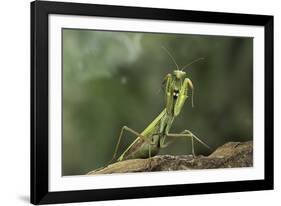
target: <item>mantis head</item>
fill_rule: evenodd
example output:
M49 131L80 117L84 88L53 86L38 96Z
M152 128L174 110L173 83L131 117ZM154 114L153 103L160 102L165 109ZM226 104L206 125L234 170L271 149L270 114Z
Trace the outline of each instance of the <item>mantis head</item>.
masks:
M181 70L177 70L179 69L173 71L173 76L177 79L181 80L185 78L186 76L186 72L185 72Z

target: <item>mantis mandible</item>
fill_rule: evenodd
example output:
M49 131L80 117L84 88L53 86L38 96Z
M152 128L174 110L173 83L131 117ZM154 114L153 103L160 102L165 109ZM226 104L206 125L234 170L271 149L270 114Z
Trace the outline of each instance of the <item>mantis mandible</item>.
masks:
M175 118L179 115L188 97L188 93L190 88L192 90L192 94L191 99L193 108L193 86L192 81L188 78L186 73L183 69L197 61L201 60L203 58L200 58L186 65L180 69L174 58L172 56L167 49L164 48L175 64L177 68L171 73L167 74L162 83L165 88L165 107L161 113L140 133L126 126L123 126L120 133L111 162L115 160L124 130L138 136L131 144L120 156L116 161L121 161L129 159L144 158L149 158L154 156L158 154L159 150L168 146L171 142L165 142L166 138L191 138L191 143L192 155L195 156L194 147L194 139L206 147L210 149L210 147L196 136L189 130L185 130L180 133L170 133L170 130Z

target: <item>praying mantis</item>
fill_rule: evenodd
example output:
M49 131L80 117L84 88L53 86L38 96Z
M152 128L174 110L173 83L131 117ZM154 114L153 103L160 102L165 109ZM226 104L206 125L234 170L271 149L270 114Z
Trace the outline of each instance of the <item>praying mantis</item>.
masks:
M193 101L194 92L193 91L194 89L192 81L188 78L184 68L204 58L200 58L186 65L180 69L174 58L166 48L163 48L171 58L176 65L176 69L172 72L166 75L162 83L165 88L165 107L161 113L140 133L131 128L127 126L123 126L120 133L114 152L113 156L110 162L113 162L116 158L119 146L123 135L125 131L129 132L133 134L137 137L131 144L119 157L116 161L121 161L129 159L145 158L149 158L154 156L158 154L159 150L168 146L172 142L165 142L166 138L191 138L191 143L192 155L195 156L194 145L194 139L209 149L211 148L196 136L192 132L188 130L184 130L179 133L170 133L170 130L175 118L179 115L185 103L189 96L189 88L192 92L191 99L192 103L192 107L194 106Z

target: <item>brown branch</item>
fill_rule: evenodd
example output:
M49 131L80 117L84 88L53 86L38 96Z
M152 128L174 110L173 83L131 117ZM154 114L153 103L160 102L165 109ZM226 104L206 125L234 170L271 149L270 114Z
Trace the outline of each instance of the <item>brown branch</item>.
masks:
M103 174L120 173L137 172L160 171L184 170L195 169L203 169L222 168L245 167L249 167L253 166L253 145L252 140L248 142L230 142L223 145L216 149L211 155L207 156L202 156L202 155L194 157L191 155L181 155L177 156L165 155L160 155L153 157L149 159L135 159L118 162L109 165L101 169L95 170L88 173L87 175Z

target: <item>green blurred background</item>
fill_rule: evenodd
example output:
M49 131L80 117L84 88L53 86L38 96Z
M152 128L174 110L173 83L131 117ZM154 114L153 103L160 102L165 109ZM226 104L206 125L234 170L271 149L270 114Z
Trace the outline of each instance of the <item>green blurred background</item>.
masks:
M164 109L164 96L161 84L165 75L176 68L174 64L162 47L166 47L174 57L179 65L182 66L198 58L203 57L203 61L197 62L186 69L187 75L193 82L195 89L194 108L191 107L191 100L187 101L184 108L172 127L172 132L179 132L185 129L189 129L214 149L226 142L251 140L253 132L252 106L253 94L253 38L215 36L121 32L82 30L63 29L63 170L62 175L82 175L96 168L105 166L112 156L122 126L126 125L140 132ZM185 139L177 139L173 144L161 151L161 154L187 154L191 153L190 142ZM134 136L127 133L120 144L119 155L134 140ZM196 154L208 154L212 152L198 144L194 144Z

